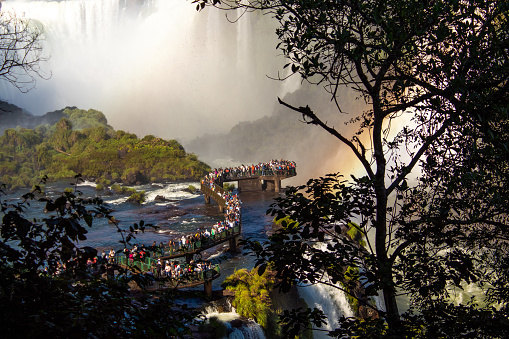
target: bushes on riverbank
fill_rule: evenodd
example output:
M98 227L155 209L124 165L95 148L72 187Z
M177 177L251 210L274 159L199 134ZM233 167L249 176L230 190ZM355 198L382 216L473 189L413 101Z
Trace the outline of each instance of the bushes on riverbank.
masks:
M222 285L226 289L234 292L234 298L232 305L235 309L237 313L243 317L253 319L263 328L267 338L279 338L283 337L280 324L278 322L279 316L283 311L296 307L308 308L306 304L300 297L296 288L292 289L289 293L280 293L274 286L276 282L274 274L270 269L267 269L260 275L257 267L252 270L241 269L225 279ZM313 338L311 331L307 330L299 336L303 339Z

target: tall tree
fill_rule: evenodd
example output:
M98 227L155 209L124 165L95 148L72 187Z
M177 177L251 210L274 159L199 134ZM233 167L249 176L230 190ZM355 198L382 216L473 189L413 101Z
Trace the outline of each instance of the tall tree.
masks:
M286 66L306 81L323 86L337 106L339 117L355 127L355 133L347 135L323 119L308 106L299 106L279 100L281 104L301 114L306 123L319 126L342 142L355 156L364 171L364 176L344 181L337 175L328 176L289 191L286 199L280 199L272 213L292 219L263 246L255 243L250 244L260 259L259 264L268 261L277 269L282 289L295 282L336 284L344 279L345 267L354 266L361 269L367 296L382 291L385 308L379 310L388 326L379 328L382 333L401 333L415 330L414 325L403 326L410 317L401 318L396 299L398 293L408 294L419 315L412 323L427 324L424 333L431 335L458 335L475 325L466 321L464 327L437 328L432 326L434 315L475 314L479 320L479 308L455 306L450 297L451 291L468 283L477 283L487 292L487 286L496 286L492 301L507 302L505 263L499 260L507 254L507 178L508 140L503 128L507 123L509 76L509 25L507 21L508 5L506 1L330 0L262 0L258 1L196 0L198 10L210 5L224 10L263 11L278 21L279 48L289 61ZM368 104L369 109L363 112L343 112L337 93L347 87ZM364 248L342 234L341 226L357 220L369 244ZM503 306L496 312L490 309L484 313L489 319L508 319ZM316 241L328 243L323 249L314 245ZM507 326L502 326L501 333L507 334Z

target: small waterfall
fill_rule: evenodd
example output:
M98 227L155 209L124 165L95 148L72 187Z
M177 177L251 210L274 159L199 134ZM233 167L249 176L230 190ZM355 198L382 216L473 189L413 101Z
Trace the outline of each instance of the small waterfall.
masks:
M344 292L340 290L327 285L319 284L299 288L299 293L306 302L308 307L321 309L327 317L327 324L324 329L330 330L334 329L337 323L339 318L343 316L348 317L353 317L354 315L353 311L349 304ZM321 332L314 332L314 338L329 338L327 335Z
M266 339L265 335L261 326L251 319L244 319L240 320L240 315L235 310L235 309L231 304L231 298L221 299L219 302L213 302L208 304L203 307L203 313L207 319L214 317L220 321L226 326L228 334L223 338L230 339Z
M262 329L260 325L250 319L249 321L239 328L233 328L229 334L227 339L264 339L266 338Z
M299 293L307 304L309 308L317 308L323 311L327 318L327 323L324 327L324 329L333 330L338 323L338 319L342 317L353 317L354 313L343 291L335 287L323 284L316 284L309 286L302 286L298 287ZM313 333L315 338L331 338L322 332L317 331ZM327 248L325 243L315 244L314 246L326 252ZM327 279L325 275L323 279Z

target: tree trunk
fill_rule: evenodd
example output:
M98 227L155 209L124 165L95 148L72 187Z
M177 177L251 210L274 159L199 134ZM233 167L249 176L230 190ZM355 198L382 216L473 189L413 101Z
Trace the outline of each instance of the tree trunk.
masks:
M392 264L388 259L387 250L387 191L385 186L386 164L383 148L383 138L382 134L383 130L383 115L380 109L380 106L375 103L379 103L379 100L374 100L374 105L373 144L375 162L377 166L374 181L374 188L376 199L376 215L374 223L376 232L375 237L375 250L379 265L379 274L378 279L381 284L387 315L386 319L390 328L397 328L400 320L398 307L396 302L395 291L393 283Z

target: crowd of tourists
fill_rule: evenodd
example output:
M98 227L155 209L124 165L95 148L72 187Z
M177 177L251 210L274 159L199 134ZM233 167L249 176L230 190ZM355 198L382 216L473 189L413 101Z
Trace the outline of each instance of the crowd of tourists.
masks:
M181 236L176 238L170 239L167 247L162 248L162 252L168 252L172 253L179 250L185 251L195 249L198 242L203 246L210 242L215 240L216 236L224 232L228 233L233 232L233 228L240 225L240 210L241 201L237 194L231 194L226 192L221 195L225 201L224 215L225 219L216 223L210 228L202 229L198 229L195 233Z
M156 264L155 275L158 278L179 278L189 276L198 275L201 273L212 269L212 265L210 261L202 261L196 262L191 260L189 264L181 263L178 261L174 261L164 260L158 259Z
M216 236L224 232L231 233L236 226L240 225L241 211L241 202L238 195L216 188L225 180L243 177L271 175L295 175L296 167L295 162L284 160L271 160L270 162L257 164L215 169L205 177L202 183L211 185L209 187L223 198L225 202L224 211L224 220L216 223L209 228L199 229L192 234L184 235L170 239L166 245L161 242L158 246L154 240L153 246L135 245L130 249L124 249L123 254L131 266L135 261L145 263L147 258L153 258L181 252L191 251L215 241ZM164 277L175 278L192 274L198 274L212 268L210 262L191 262L186 264L175 261L163 260L159 258L155 264L151 260L151 272L157 277ZM87 260L87 266L90 271L95 271L107 264L117 264L118 255L113 248L108 252L103 251L100 256ZM62 272L68 265L63 264L58 266L58 271Z
M231 180L236 178L240 178L254 176L279 175L296 175L296 163L293 161L286 160L280 159L282 160L273 160L263 163L248 165L242 165L234 167L215 169L204 178L205 182L214 182L218 181Z

